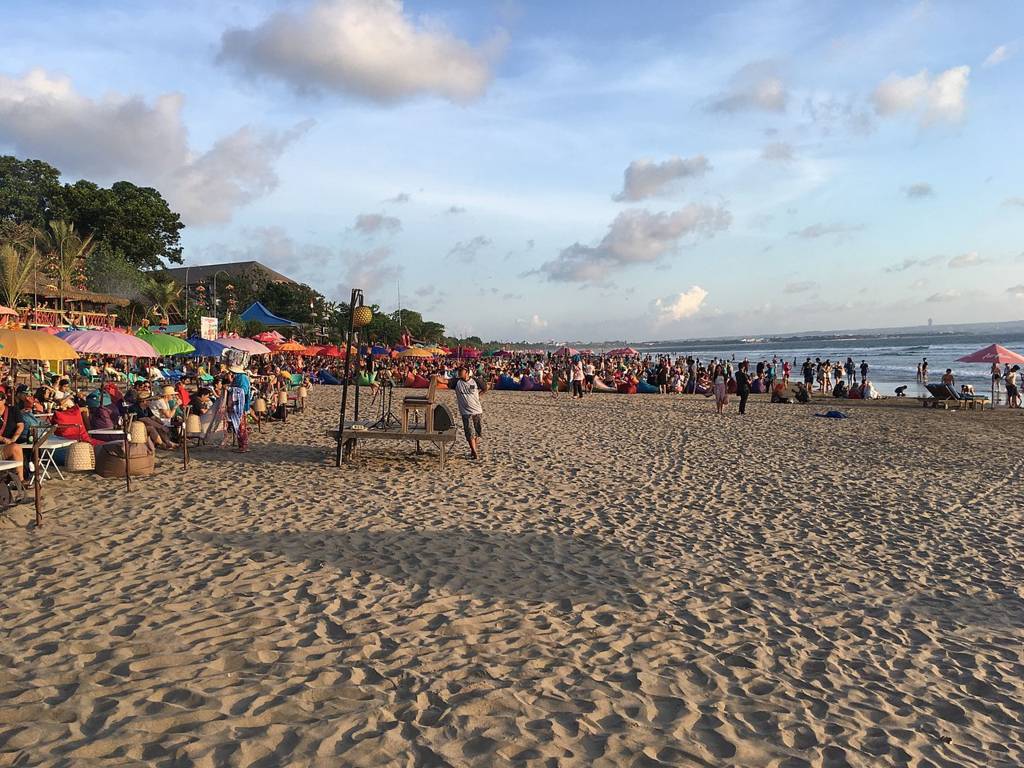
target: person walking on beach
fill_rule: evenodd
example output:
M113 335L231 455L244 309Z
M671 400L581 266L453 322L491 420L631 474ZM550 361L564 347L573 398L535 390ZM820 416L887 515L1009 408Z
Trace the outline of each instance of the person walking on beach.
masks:
M483 410L480 398L481 393L476 381L471 376L470 368L465 365L459 368L458 380L455 384L455 395L460 416L462 420L465 436L470 449L472 460L479 460L478 440L482 435L482 424Z
M724 415L724 407L728 402L727 385L723 365L717 364L714 369L713 383L716 405L716 412L720 415Z
M928 377L928 363L927 358L923 358L921 365L922 381L927 383Z
M1007 402L1008 408L1021 408L1021 398L1018 386L1018 373L1020 369L1019 365L1014 365L1005 375L1005 383Z
M739 364L736 376L736 392L739 397L739 414L745 414L746 403L750 393L750 382L748 372L748 362L745 360Z
M809 389L811 389L813 385L814 375L814 368L809 357L807 357L802 367L803 378L805 386Z
M571 370L572 390L572 398L582 400L584 396L583 386L584 382L584 375L582 362L578 358L573 362Z
M869 367L866 360L862 360L860 365L861 381L862 384L867 381L867 378Z

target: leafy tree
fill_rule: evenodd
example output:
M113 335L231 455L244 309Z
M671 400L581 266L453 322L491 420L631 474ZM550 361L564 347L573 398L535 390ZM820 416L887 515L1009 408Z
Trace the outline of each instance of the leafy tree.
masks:
M163 323L168 323L170 310L178 311L177 301L183 289L172 280L163 281L149 276L142 287L142 296L157 313Z
M12 243L3 243L0 247L0 294L8 307L17 308L26 293L30 282L34 274L38 254L34 249L20 250Z
M89 255L86 260L86 285L89 290L100 293L134 297L141 295L142 288L147 278L119 252L114 251L103 244L99 244Z
M65 205L71 218L83 232L93 235L97 242L115 253L119 253L131 264L144 271L165 267L165 262L182 263L182 249L180 243L180 232L184 227L178 214L171 211L167 203L157 190L120 181L107 190L89 181L81 180L72 185L65 185L63 192Z
M0 221L24 224L44 231L49 221L62 215L64 211L62 189L57 169L40 160L20 160L12 156L0 156Z

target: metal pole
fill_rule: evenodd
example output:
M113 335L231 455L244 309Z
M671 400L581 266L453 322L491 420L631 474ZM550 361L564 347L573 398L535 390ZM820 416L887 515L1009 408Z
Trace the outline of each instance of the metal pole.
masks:
M347 405L348 392L351 364L351 345L354 328L354 311L358 303L362 305L362 291L358 289L352 289L349 310L349 320L345 343L345 362L342 386L342 393L336 453L336 467L341 467L342 458L344 424Z

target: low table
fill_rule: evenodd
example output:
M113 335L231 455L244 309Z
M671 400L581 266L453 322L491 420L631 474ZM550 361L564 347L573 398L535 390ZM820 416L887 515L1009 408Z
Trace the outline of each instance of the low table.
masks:
M120 441L124 439L124 433L122 429L96 429L92 430L89 430L89 435L98 439L104 442L109 442Z
M353 429L347 426L343 431L341 437L343 444L342 458L343 462L349 461L355 452L358 440L377 440L408 441L416 443L417 454L421 452L420 442L429 442L437 444L439 448L439 467L444 470L448 447L455 442L457 432L454 428L443 432L428 432L417 430L404 431L398 430L364 429ZM338 430L328 430L327 435L334 439L338 440Z

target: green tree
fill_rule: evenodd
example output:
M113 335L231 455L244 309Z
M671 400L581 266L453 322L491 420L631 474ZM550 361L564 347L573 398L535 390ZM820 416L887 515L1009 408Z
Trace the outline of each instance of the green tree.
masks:
M142 295L156 313L159 319L165 324L169 323L170 310L178 311L177 301L183 289L172 280L159 280L152 277L148 277L142 287Z
M22 250L10 242L0 244L0 293L6 306L13 308L17 308L26 293L33 276L38 255L34 249Z
M99 244L89 255L86 260L87 288L93 292L133 297L138 297L147 278L120 253L113 250L103 244Z
M106 189L88 181L82 180L63 188L64 204L70 217L82 232L93 235L96 241L115 253L120 253L127 262L142 270L153 270L165 267L167 262L182 263L182 248L180 244L180 232L184 227L178 214L170 210L167 203L157 190L121 181Z
M59 170L40 160L21 160L12 156L0 156L0 221L26 224L39 230L45 230L49 221L64 214L64 207Z

